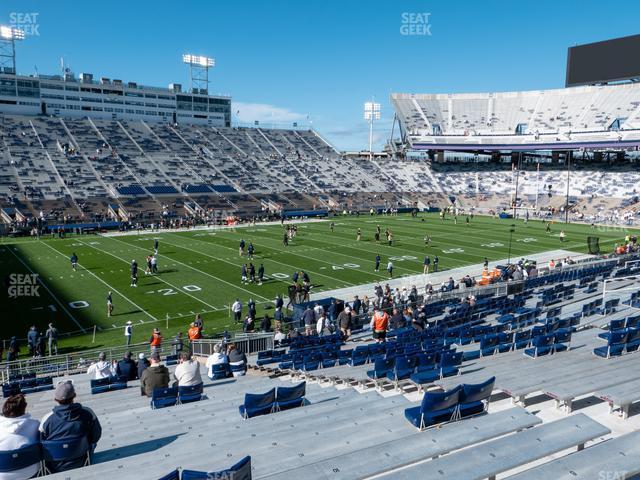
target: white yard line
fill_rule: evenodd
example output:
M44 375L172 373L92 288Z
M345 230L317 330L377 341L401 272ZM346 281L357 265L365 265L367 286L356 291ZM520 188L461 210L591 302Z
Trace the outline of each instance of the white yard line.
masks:
M38 281L54 300L59 304L62 309L74 322L80 329L83 333L87 331L69 311L66 307L64 303L52 292L42 280L39 274L36 274L17 254L13 251L11 246L7 247L7 248L14 257L28 270L33 274L37 275Z
M81 265L83 264L78 263L82 270L86 272L95 278L109 288L109 290L116 292L119 295L126 300L132 305L148 316L155 321L159 321L156 317L152 315L114 287L109 284L92 272L86 268ZM61 252L47 243L48 242L43 242L44 245L53 250L62 256L66 258L66 256Z

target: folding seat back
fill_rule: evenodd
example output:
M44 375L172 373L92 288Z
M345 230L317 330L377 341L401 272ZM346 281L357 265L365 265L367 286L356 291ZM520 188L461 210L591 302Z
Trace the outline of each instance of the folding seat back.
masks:
M239 406L240 413L245 419L260 415L268 414L272 412L275 406L276 390L277 389L273 388L264 394L253 394L247 393L245 396L244 404Z
M180 480L180 472L177 468L171 472L158 479L159 480Z
M251 469L251 456L246 456L230 468L226 470L211 472L195 471L186 469L182 471L181 480L199 480L222 479L245 480L251 480L252 476Z
M640 345L640 328L629 328L628 331L626 341L626 348L627 352L637 351Z
M618 330L622 329L625 327L626 319L617 319L615 320L611 320L608 325L608 330L612 332Z
M488 409L490 399L495 383L495 377L492 377L487 380L479 384L463 384L460 392L459 405L459 413L460 417L465 417L484 412Z
M422 416L421 421L421 428L438 423L448 421L454 418L459 400L461 387L457 386L451 390L443 392L426 392L424 396L420 407Z
M629 328L633 328L637 327L640 323L640 316L636 315L637 316L629 316L626 318L625 327Z
M546 326L534 326L531 331L531 337L537 337L546 334Z
M229 364L225 363L218 364L212 364L210 372L209 377L213 380L218 380L228 378L231 374Z
M178 387L171 387L167 388L154 388L152 394L151 405L152 409L155 409L167 407L175 405L178 401Z
M196 385L190 386L182 386L178 387L178 403L182 404L187 403L198 401L202 400L203 394L203 384L201 383Z
M91 393L94 394L105 392L109 390L109 385L110 381L108 377L107 378L95 379L91 379L90 383L91 389Z
M73 460L83 457L85 457L84 465L90 465L90 445L86 436L71 437L63 440L46 440L42 441L42 446L43 458L45 462L45 472L50 473L47 467L48 462L61 462Z
M422 371L435 368L437 356L435 353L420 353L416 355L417 363L416 365L417 371Z
M301 382L300 384L290 387L278 387L276 394L276 410L284 410L301 406L303 406L305 401L306 387L306 382Z
M42 451L42 447L40 443L37 443L24 446L14 450L0 451L0 473L8 474L6 478L19 478L16 476L14 477L9 475L11 473L41 462L43 458Z

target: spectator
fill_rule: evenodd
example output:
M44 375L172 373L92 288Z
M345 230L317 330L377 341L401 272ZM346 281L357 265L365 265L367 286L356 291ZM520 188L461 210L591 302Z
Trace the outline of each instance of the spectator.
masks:
M197 361L192 359L190 354L187 352L180 353L179 363L174 372L174 377L177 382L177 386L181 387L184 386L193 386L203 384L200 372L200 363Z
M57 348L58 330L54 327L52 323L49 323L48 328L45 335L48 341L48 348L49 356L57 355L58 351Z
M197 326L195 322L192 322L188 331L188 337L190 345L191 351L193 351L193 340L197 340L202 338L201 332L201 328Z
M31 418L31 415L26 413L27 403L23 394L17 394L6 399L2 408L2 417L0 417L0 451L4 452L11 451L33 444L37 444L40 440L39 427L39 421ZM31 478L35 476L39 469L40 465L36 463L18 470L0 473L0 479L5 480L14 480Z
M90 444L90 452L92 453L102 434L102 429L100 423L92 410L74 402L76 393L72 382L66 381L58 384L54 393L54 398L58 405L41 420L40 431L42 440L65 440L85 436ZM84 466L85 454L77 458L63 461L47 462L47 468L53 472L60 472Z
M18 359L20 349L18 340L17 340L15 336L12 336L10 342L9 348L7 354L7 360L8 362L13 361Z
M338 323L343 336L346 342L351 334L351 311L349 307L346 307L338 316Z
M37 351L38 337L38 332L35 326L31 326L28 332L27 336L27 340L29 352L29 356L35 356Z
M279 347L282 341L286 339L286 335L278 328L276 328L274 338L274 346Z
M123 359L118 362L116 368L116 375L121 375L126 377L128 381L137 379L137 367L135 362L131 358L133 353L129 351L124 354Z
M251 315L247 315L244 321L243 326L243 332L246 333L252 333L254 330L254 319Z
M178 354L183 351L184 345L182 337L182 332L178 332L176 336L174 337L172 341L172 346L173 352L174 354Z
M281 307L276 307L274 314L274 319L275 327L276 329L280 329L282 324L283 321L284 323L284 315Z
M261 331L264 332L270 332L271 330L271 320L268 314L265 314L261 322Z
M128 346L131 344L132 334L132 322L127 320L124 331L126 346Z
M381 343L386 341L386 333L388 328L389 322L389 315L382 310L376 309L373 316L371 321L373 333L373 336L377 343Z
M167 388L169 385L169 371L166 366L160 363L160 354L156 351L151 354L150 359L150 366L143 371L140 378L143 395L151 397L154 389L157 388Z
M328 335L332 332L329 331L329 324L328 320L323 312L318 319L316 323L316 331L318 335L318 336L322 336L326 334Z
M201 332L204 327L203 319L202 318L200 313L198 313L195 318L194 321L195 326L199 328Z
M88 375L93 375L95 379L107 378L114 375L114 371L111 364L106 361L106 356L104 352L100 352L98 359L98 362L92 363L89 367L87 371Z
M394 329L404 328L406 326L406 322L404 317L402 313L396 308L394 308L392 312L392 315L390 321L391 328Z
M207 372L210 373L212 365L225 364L229 362L228 358L222 351L220 344L214 344L214 350L213 354L208 357L206 361Z
M146 358L144 353L140 353L138 357L139 359L137 365L137 379L141 379L143 371L150 366L150 361Z
M305 335L311 335L312 330L315 323L315 314L310 305L307 305L307 307L303 314L303 320L305 327Z
M247 361L246 356L242 351L237 348L235 344L230 344L229 347L228 358L230 366L239 366L243 367L243 371L234 371L233 373L234 377L242 376L246 374L246 365Z
M241 303L237 298L234 303L232 305L231 309L234 315L234 321L237 323L241 321L242 304Z
M160 352L161 348L162 340L162 336L159 329L158 328L154 328L152 335L150 338L149 342L151 350L152 353L159 352Z

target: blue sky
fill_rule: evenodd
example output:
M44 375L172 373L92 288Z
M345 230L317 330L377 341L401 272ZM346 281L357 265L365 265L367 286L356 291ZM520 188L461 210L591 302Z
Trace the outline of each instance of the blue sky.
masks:
M389 134L394 112L388 101L390 92L428 93L521 90L560 87L564 86L567 46L638 33L639 2L608 4L601 1L497 1L306 0L183 1L146 0L102 2L3 0L0 10L0 23L35 20L37 27L18 49L18 70L22 73L59 73L61 55L76 74L81 72L163 87L172 82L188 85L188 71L181 63L181 54L187 52L215 57L217 64L211 74L210 92L232 95L242 122L269 121L306 123L308 116L316 129L341 149L357 150L368 147L368 127L362 116L362 103L373 96L382 103L382 118L375 131L376 146L381 146ZM403 14L429 13L428 23L431 35L401 35Z

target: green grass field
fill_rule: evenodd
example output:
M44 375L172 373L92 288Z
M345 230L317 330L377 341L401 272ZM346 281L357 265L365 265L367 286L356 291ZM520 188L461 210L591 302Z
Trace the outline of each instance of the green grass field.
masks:
M456 226L451 218L442 223L437 214L421 214L417 219L409 216L387 217L381 216L335 217L335 232L330 232L329 221L300 224L297 236L286 249L282 244L282 227L278 225L162 233L121 236L72 236L65 239L34 239L4 240L0 247L0 266L6 287L0 305L4 321L0 325L0 337L7 340L12 334L24 339L29 325L34 324L41 330L53 321L61 333L74 333L59 342L68 349L90 346L94 325L98 331L94 347L123 344L123 325L130 319L134 324L134 342L146 341L154 325L160 327L165 337L186 330L195 313L203 313L206 335L237 328L229 316L229 306L237 297L245 304L250 297L258 303L258 316L271 307L276 294L285 294L294 270L304 270L310 274L314 292L386 280L386 272L373 272L376 253L382 255L382 271L389 257L394 261L396 276L421 273L424 254L440 256L440 270L481 263L486 255L490 261L507 258L511 221L476 216L467 227L462 216ZM602 252L611 251L615 243L623 240L625 229L592 229L587 225L553 225L551 233L545 233L545 223L516 221L512 245L512 259L560 248L583 253L587 251L587 235L599 236ZM254 264L264 263L267 280L262 286L240 283L241 264L248 260L237 255L240 238L253 242L256 249ZM16 274L38 273L42 283L36 296L9 297L8 288ZM145 256L153 251L154 238L159 239L159 275L145 276ZM393 246L373 241L376 224L393 231ZM129 263L135 258L140 266L139 287L130 287ZM113 291L114 316L106 317L106 294ZM69 259L73 251L79 256L79 271L72 272ZM432 237L431 247L425 247L423 239L426 233ZM566 233L566 241L561 244L558 234L562 228ZM362 228L362 241L356 242L356 230Z

